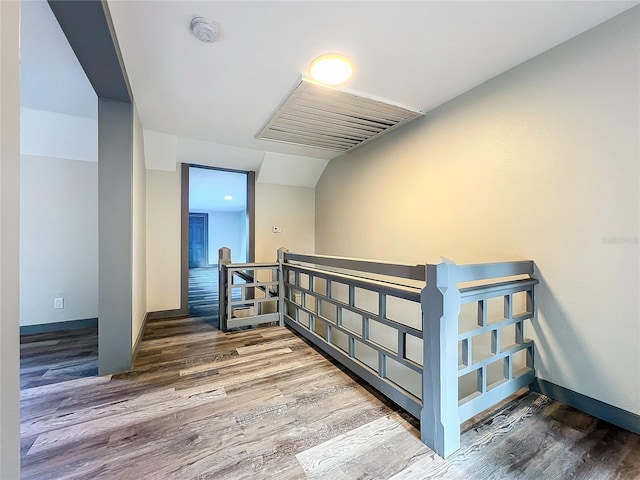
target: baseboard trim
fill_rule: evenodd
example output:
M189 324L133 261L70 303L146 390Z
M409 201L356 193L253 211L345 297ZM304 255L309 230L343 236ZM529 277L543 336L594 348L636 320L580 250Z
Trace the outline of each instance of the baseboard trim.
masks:
M20 326L20 335L29 335L43 333L47 333L68 330L72 330L86 328L98 328L98 318L90 318L88 319L82 319L41 324Z
M636 414L581 394L539 378L536 378L530 386L531 390L547 396L555 400L613 424L640 435L640 415Z
M144 317L142 325L140 328L138 337L134 346L132 353L132 364L134 362L141 344L142 339L144 336L148 319L149 319L149 312L147 312Z
M147 314L147 320L165 319L172 317L184 317L189 316L188 308L186 311L182 309L176 309L174 310L169 310L149 312Z

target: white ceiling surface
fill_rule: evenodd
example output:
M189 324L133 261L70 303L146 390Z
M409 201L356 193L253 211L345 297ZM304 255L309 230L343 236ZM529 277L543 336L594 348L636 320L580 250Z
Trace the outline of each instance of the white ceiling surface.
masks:
M247 178L246 174L199 168L189 168L189 211L196 212L219 211L241 211L246 209L247 185ZM232 196L231 201L223 198L228 195Z
M297 84L313 59L324 53L340 53L352 59L356 73L343 88L420 109L426 112L520 63L634 6L638 1L498 2L265 2L143 1L109 0L109 8L144 129L147 167L173 171L180 162L258 171L258 181L313 187L334 152L254 139L258 133ZM97 118L97 101L93 91L45 0L23 0L21 46L21 106L90 118ZM218 43L201 44L188 30L193 15L204 15L220 25Z
M49 6L45 0L23 0L21 6L21 106L32 109L41 110L94 119L97 118L97 97Z
M341 53L352 60L355 73L343 88L420 109L426 112L505 71L630 8L639 2L594 1L512 2L405 2L395 1L373 2L249 2L137 1L109 0L108 4L144 129L176 137L177 159L216 166L223 153L231 148L240 166L267 161L259 180L273 179L269 164L286 163L282 174L308 176L316 167L308 158L327 160L339 155L335 152L260 140L254 138L291 92L314 58L325 53ZM197 41L188 28L194 14L207 17L219 25L219 40L211 45ZM272 154L287 154L292 157L273 157ZM311 178L309 186L314 186L317 179ZM296 175L287 169L295 165Z

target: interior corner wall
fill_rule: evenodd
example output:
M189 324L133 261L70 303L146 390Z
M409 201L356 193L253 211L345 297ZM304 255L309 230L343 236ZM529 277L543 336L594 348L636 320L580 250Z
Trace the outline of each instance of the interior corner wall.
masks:
M132 232L133 238L132 251L132 349L136 346L143 332L144 322L147 310L147 298L146 245L146 174L143 129L135 104L133 110L133 158L132 181L132 198L133 206L132 216L133 227Z
M189 213L206 213L208 218L207 244L208 252L208 265L217 268L218 260L218 250L222 247L227 247L231 249L232 255L232 261L238 263L243 263L247 261L246 248L246 235L242 236L246 229L246 213L244 210L240 211L226 211L194 210Z
M20 2L1 2L0 3L0 370L2 374L0 378L0 479L20 479L19 343L19 206L20 130L19 78L20 67L19 52Z
M21 155L20 190L20 320L21 326L94 318L98 318L98 163L39 156ZM64 297L64 309L53 309L54 297Z
M151 312L181 309L181 177L180 170L174 171L146 170L146 273L147 311Z
M97 118L90 118L22 107L21 112L21 154L98 162ZM92 101L97 102L97 98L94 93Z
M256 204L255 221L256 249L255 262L271 262L276 260L278 248L284 247L293 252L308 253L314 253L315 249L314 237L315 233L315 190L312 188L263 183L256 183ZM272 233L272 226L281 226L282 233Z
M537 377L640 415L639 228L640 91L639 6L603 24L479 86L418 120L361 148L331 161L316 187L316 248L319 253L421 263L444 255L460 264L530 258L536 262L540 283L537 289L537 317L526 333L535 340Z

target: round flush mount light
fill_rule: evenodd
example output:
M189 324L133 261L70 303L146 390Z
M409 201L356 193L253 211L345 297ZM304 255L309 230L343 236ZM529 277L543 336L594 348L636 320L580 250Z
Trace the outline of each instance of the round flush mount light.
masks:
M215 24L209 20L203 17L196 16L192 19L191 24L191 30L195 37L201 41L207 43L212 43L216 41L218 36L217 28Z
M330 85L335 85L343 83L350 78L353 72L352 66L348 59L342 56L330 54L332 55L324 55L315 59L312 63L310 69L311 77L317 82Z
M224 198L224 200L231 200L234 198L230 195L225 195Z

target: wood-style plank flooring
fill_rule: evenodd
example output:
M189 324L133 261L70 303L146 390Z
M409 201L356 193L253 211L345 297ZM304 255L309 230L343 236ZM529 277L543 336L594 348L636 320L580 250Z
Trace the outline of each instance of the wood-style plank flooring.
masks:
M522 394L464 425L461 450L444 461L420 442L417 421L358 382L286 328L269 327L224 334L198 318L155 320L148 324L133 371L106 377L94 377L95 350L84 347L94 339L89 331L84 344L80 331L25 337L22 344L23 370L21 399L22 475L24 479L373 479L640 479L640 437L531 392Z
M98 328L94 327L61 332L44 333L33 335L26 335L21 337L21 358L20 365L21 389L24 390L39 386L71 380L81 377L97 376L98 372Z
M217 267L209 268L193 268L189 269L188 286L188 295L189 311L192 316L206 316L217 317L218 313L218 271Z

